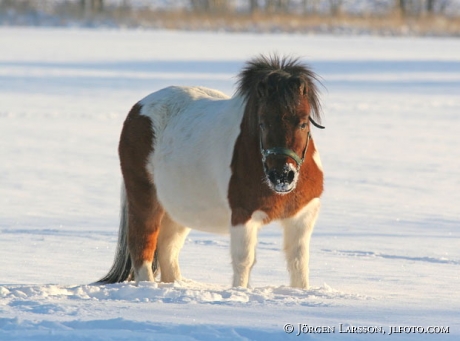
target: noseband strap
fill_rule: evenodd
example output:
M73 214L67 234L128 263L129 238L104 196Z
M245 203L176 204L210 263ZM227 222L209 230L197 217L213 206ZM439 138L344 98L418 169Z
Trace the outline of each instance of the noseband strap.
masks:
M283 147L273 147L275 148L268 149L266 150L262 149L263 160L264 162L268 156L273 155L283 155L291 158L298 164L296 165L302 164L303 160L303 159L298 156L293 150Z
M308 132L306 145L304 149L301 157L296 153L292 150L284 147L275 147L268 149L263 149L262 137L260 134L260 148L262 156L262 162L265 163L267 157L274 155L278 155L285 156L289 157L295 161L297 165L297 170L298 172L304 161L305 156L311 137L310 132Z

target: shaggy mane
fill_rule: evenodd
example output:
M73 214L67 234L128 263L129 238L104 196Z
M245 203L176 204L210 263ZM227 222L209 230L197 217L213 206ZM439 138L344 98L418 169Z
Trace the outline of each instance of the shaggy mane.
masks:
M299 89L302 84L305 87L306 97L311 107L311 117L319 121L321 120L321 107L318 90L315 84L315 80L319 82L315 73L306 65L297 58L289 57L281 57L277 55L267 56L261 55L247 62L245 66L238 75L237 94L245 98L248 103L253 99L258 101L262 100L271 101L279 101L281 105L293 111L298 104L300 95ZM261 98L261 93L266 93L266 98Z

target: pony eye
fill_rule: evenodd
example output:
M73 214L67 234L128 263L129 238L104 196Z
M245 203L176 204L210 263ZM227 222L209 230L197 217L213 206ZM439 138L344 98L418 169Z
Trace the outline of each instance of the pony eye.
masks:
M299 128L302 130L306 129L308 125L307 123L303 123L299 125Z

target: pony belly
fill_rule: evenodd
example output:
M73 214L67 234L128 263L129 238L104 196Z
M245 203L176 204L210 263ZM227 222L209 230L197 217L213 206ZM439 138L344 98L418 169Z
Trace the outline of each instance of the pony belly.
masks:
M163 207L176 222L184 226L206 232L217 233L223 234L228 233L230 222L231 212L226 198L221 195L217 184L210 181L206 181L207 178L202 172L200 177L197 173L191 174L186 174L195 167L189 165L187 166L173 162L159 162L156 159L153 173L158 197Z
M228 233L229 229L230 215L230 209L225 205L220 205L215 201L208 200L200 196L198 199L195 194L184 190L171 189L170 186L162 186L157 181L157 189L158 197L162 205L174 221L184 226L205 232L224 234ZM162 179L161 175L155 178Z
M171 206L166 205L165 209L172 216L173 220L184 226L197 230L204 232L222 234L229 234L229 218L222 218L228 216L227 212L215 210L213 212L207 211L202 211L196 212L189 210L180 209L180 207L175 206Z

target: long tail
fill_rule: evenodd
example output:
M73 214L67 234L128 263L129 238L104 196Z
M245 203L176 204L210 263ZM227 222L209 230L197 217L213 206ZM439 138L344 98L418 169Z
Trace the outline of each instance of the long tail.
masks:
M121 193L121 213L117 248L113 265L108 274L98 281L97 284L108 284L122 282L131 279L132 275L132 267L129 253L127 240L128 230L128 205L126 197L126 192L124 183L123 182Z
M129 280L134 280L134 272L132 268L132 265L128 247L128 216L129 214L125 186L123 182L121 193L121 207L120 222L118 238L117 248L113 265L107 274L103 278L96 282L96 284L110 284L122 282ZM154 259L152 266L152 270L155 276L158 270L158 261L157 250L155 250Z

